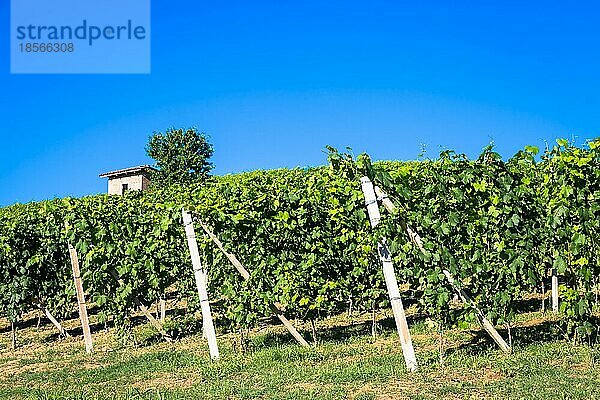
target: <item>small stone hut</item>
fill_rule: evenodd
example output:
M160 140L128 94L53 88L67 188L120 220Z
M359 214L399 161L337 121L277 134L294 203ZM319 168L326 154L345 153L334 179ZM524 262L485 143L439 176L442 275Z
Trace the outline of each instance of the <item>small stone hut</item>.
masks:
M150 176L152 171L156 171L156 169L148 165L144 165L142 166L132 167L109 172L98 175L102 178L108 178L108 194L112 194L121 195L130 190L146 190L150 183Z

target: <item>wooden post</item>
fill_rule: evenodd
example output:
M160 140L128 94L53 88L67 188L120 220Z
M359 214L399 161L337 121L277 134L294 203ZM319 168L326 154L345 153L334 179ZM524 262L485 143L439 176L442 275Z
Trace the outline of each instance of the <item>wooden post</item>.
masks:
M64 328L54 317L47 308L43 307L41 304L37 304L37 306L45 315L51 322L56 328L59 332L59 333L65 337L70 337L70 335Z
M382 264L383 271L394 316L401 344L406 365L408 371L413 372L417 370L417 362L408 325L399 291L397 280L394 270L389 250L386 244L385 238L383 238L378 245L378 251ZM360 180L370 221L373 228L380 222L380 215L379 208L373 185L368 177L364 177Z
M464 303L468 304L473 307L476 312L479 321L482 326L502 350L507 353L511 353L511 348L501 336L479 308L475 304L465 291L459 288L456 284L452 276L449 271L443 269L443 272L451 286L458 292L459 296Z
M410 333L407 322L405 313L398 286L390 253L384 240L378 246L378 251L381 260L385 280L395 320L398 333L400 338L407 369L412 372L416 371L417 367L417 363Z
M249 273L234 254L227 252L221 242L211 230L200 220L199 223L203 229L209 236L219 249L228 259L244 279L247 280L251 277ZM297 341L303 346L308 347L309 345L285 316L282 311L283 307L278 303L270 304L270 308Z
M545 301L546 295L545 284L542 278L541 287L542 296L541 303L541 311L544 312L546 311Z
M211 358L215 360L219 358L219 352L216 339L216 336L209 304L207 289L206 275L202 268L200 258L195 232L191 215L182 208L182 215L189 249L192 261L195 278L200 299L204 328L208 341Z
M84 337L86 352L91 353L93 349L92 339L90 330L85 297L81 280L78 256L75 248L70 244L68 245L73 273L74 281L76 289L79 307L79 311Z
M15 322L11 320L11 350L15 350L17 345L16 332L17 329L16 324Z
M163 337L167 342L172 342L172 339L164 329L161 323L150 313L148 309L144 304L140 302L139 298L137 296L133 298L136 305L151 324ZM124 281L120 278L116 271L112 270L111 269L110 273L117 281L121 286L124 285Z
M141 303L137 297L134 300L136 304L140 309L144 316L148 319L151 324L163 337L167 342L172 342L172 339L164 329L163 325L159 321L154 318L145 305Z
M362 189L365 199L365 205L366 205L371 225L374 228L379 224L381 217L379 208L373 185L368 177L362 177L360 180Z
M163 323L164 323L166 316L166 300L164 299L160 299L159 305L160 311L160 322Z
M309 347L309 345L283 313L282 310L282 305L276 302L270 305L271 310L277 317L296 340L300 344L305 347Z
M552 288L552 310L554 313L558 313L559 309L559 289L557 272L555 268L552 268L551 274L552 274L551 280Z
M382 202L387 211L392 214L395 212L396 208L392 201L382 189L375 185L375 192L377 196ZM422 253L426 253L421 239L419 235L414 231L410 227L406 226L406 231L409 238L419 248Z
M463 302L474 308L480 323L501 349L507 353L511 353L511 347L507 344L494 327L485 316L483 312L479 309L465 291L458 287L453 277L449 271L443 268L443 273L450 284L457 293ZM393 214L396 208L385 192L376 186L375 191L379 199L381 199L384 206L388 211ZM425 255L425 250L420 236L417 232L413 231L410 227L406 226L406 232L409 238L419 249Z

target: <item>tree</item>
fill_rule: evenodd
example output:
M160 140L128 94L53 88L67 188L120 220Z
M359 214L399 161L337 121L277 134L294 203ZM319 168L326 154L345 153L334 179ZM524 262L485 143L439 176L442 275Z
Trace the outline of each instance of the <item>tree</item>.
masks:
M208 161L213 153L213 147L208 141L208 137L204 132L200 133L196 128L182 129L169 128L165 133L155 132L150 136L146 149L148 156L155 160L158 170L153 177L153 183L162 185L183 184L206 180L214 166Z

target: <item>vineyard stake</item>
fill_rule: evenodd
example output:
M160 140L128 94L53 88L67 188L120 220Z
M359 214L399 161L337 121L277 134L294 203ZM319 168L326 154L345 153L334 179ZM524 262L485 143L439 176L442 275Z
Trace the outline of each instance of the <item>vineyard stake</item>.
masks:
M555 268L552 268L551 272L552 274L551 280L552 298L552 310L554 313L558 313L559 309L559 289L557 272Z
M79 262L76 249L70 244L68 244L69 251L72 267L74 281L76 289L79 307L79 311L84 337L86 352L91 353L93 350L92 338L90 330L85 297L82 284L79 265Z
M546 295L545 285L542 278L541 287L542 296L541 303L541 311L544 312L546 311L545 301Z
M443 273L450 284L458 294L463 302L470 305L475 310L480 323L492 338L504 352L509 353L511 352L511 348L504 340L494 327L485 316L483 312L479 309L465 291L458 287L451 273L445 269L443 269ZM377 186L375 186L375 191L378 197L382 202L385 208L392 214L395 212L396 208L385 192ZM405 228L408 236L411 241L416 244L420 251L425 255L425 250L420 236L417 232L413 231L410 227L406 226Z
M172 339L165 330L162 324L150 313L148 309L145 305L141 303L137 297L135 297L134 301L144 315L158 332L160 333L167 342L172 342Z
M505 353L511 353L511 348L501 336L495 328L491 323L485 316L483 312L478 308L466 292L458 287L449 271L443 269L443 272L451 286L456 290L464 303L468 304L475 309L479 322L492 338Z
M383 238L378 244L378 252L382 265L385 280L402 348L405 361L408 371L413 372L417 370L417 362L407 321L402 301L400 295L399 289L390 253L386 243L386 239ZM368 177L362 177L360 180L370 221L374 229L380 220L380 215L379 208L373 185Z
M144 304L140 302L139 298L135 295L134 300L136 305L151 324L163 337L167 342L172 342L172 339L164 329L163 325L150 313L148 309ZM124 282L118 275L116 271L110 271L111 275L116 279L119 285L123 286Z
M159 305L160 307L160 322L163 323L164 323L166 315L166 300L164 299L160 299Z
M206 276L205 272L202 267L195 233L191 215L184 209L182 209L183 222L186 234L189 249L192 261L195 278L199 295L202 313L204 331L207 336L211 358L215 360L219 358L219 352L208 298Z
M16 332L17 330L16 323L11 320L11 350L16 350L17 343Z
M200 220L197 220L203 229L209 236L219 249L228 259L244 279L247 280L251 277L249 273L237 258L235 255L226 251L222 243L210 229ZM273 312L292 335L302 346L308 347L309 345L305 340L285 316L282 310L282 306L278 303L274 303L269 305Z
M47 308L43 307L41 304L37 304L37 306L45 315L52 323L57 329L60 333L62 335L65 337L70 337L70 335L58 321L54 317Z

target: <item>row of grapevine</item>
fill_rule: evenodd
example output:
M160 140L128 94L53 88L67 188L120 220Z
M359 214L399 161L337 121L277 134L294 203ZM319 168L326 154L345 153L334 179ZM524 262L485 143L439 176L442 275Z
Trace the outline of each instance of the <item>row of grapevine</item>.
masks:
M206 223L250 271L250 280L244 281L208 238L199 237L200 252L209 274L209 292L218 302L215 307L220 326L248 327L269 314L272 302L284 304L287 316L307 320L327 317L349 307L366 310L389 304L375 251L376 238L370 229L358 178L367 174L393 197L399 212L385 218L376 233L389 238L399 281L406 284L423 313L450 325L475 318L471 308L450 306L452 291L441 271L446 267L495 323L511 322L522 294L536 291L550 268L555 268L563 280L561 308L569 334L589 335L595 331L592 310L600 265L596 248L599 236L600 141L593 141L580 148L562 141L539 156L531 146L505 161L489 147L475 160L447 151L436 160L413 162L381 162L371 165L367 157L353 158L333 151L330 155L331 168L262 171L219 177L196 187L175 187L143 193L130 193L123 197L102 195L77 199L69 198L0 208L0 315L14 321L40 305L62 318L75 309L74 290L66 243L75 245L82 260L82 276L89 300L96 305L101 319L113 319L116 326L127 329L137 300L149 305L172 291L194 312L199 307L181 220L181 208L189 209ZM403 229L408 224L424 238L426 252L423 256L407 239Z
M474 161L450 151L443 152L438 160L404 164L394 169L393 164L373 169L366 160L366 169L405 207L382 228L384 236L396 238L392 244L402 280L420 292L418 296L427 314L449 322L474 320L474 310L467 307L460 309L450 307L452 288L444 284L443 268L447 268L475 296L475 300L487 313L488 318L499 323L510 323L517 309L518 301L526 294L538 291L552 268L561 276L561 312L566 315L565 334L583 337L593 334L597 328L592 322L592 308L596 298L597 277L600 272L596 244L600 235L599 213L600 179L600 141L590 142L587 148L571 147L565 140L559 140L558 145L546 151L536 163L537 148L527 147L506 162L490 146ZM401 230L405 223L416 228L425 240L426 254L422 254L407 241Z
M10 207L0 210L2 279L0 293L3 305L9 306L0 313L12 321L41 304L60 318L73 311L74 290L66 243L75 244L82 262L83 281L90 301L98 307L101 320L112 318L119 327L126 327L137 300L149 305L174 288L192 311L198 307L181 218L182 207L192 211L213 228L223 241L232 245L235 252L251 270L251 280L245 283L206 237L199 242L200 249L210 274L211 291L220 301L220 317L228 324L247 326L270 314L269 307L274 301L286 305L288 313L295 317L314 318L338 311L352 294L343 292L361 279L362 270L350 274L352 269L366 265L370 257L369 236L360 232L360 225L367 226L362 212L361 193L351 182L338 178L325 168L311 170L278 170L223 177L193 190L177 188L149 193L130 193L126 196L96 196L77 199L70 198Z

